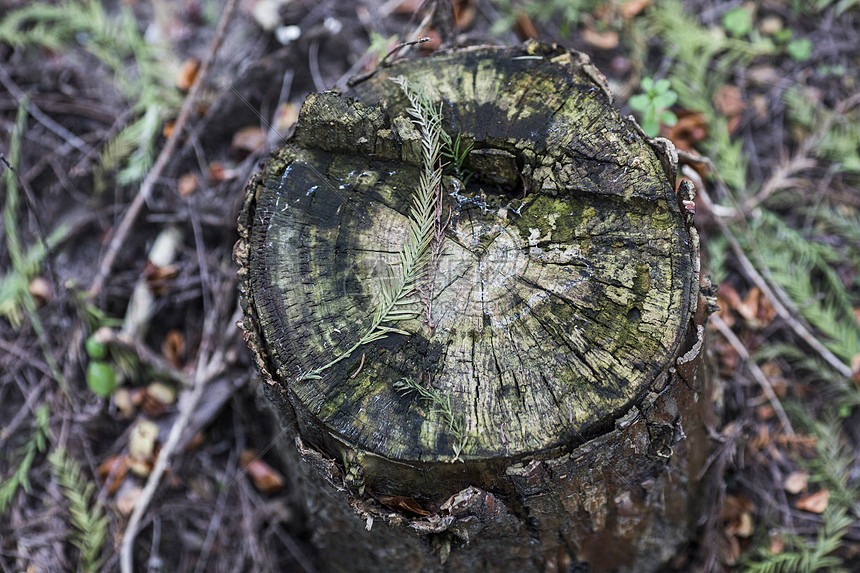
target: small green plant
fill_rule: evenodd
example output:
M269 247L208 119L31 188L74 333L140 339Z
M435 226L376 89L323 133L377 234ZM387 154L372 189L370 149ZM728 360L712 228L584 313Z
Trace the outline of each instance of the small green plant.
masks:
M801 38L799 39L790 41L786 47L786 51L791 58L798 62L808 61L811 57L812 53L812 41L808 38Z
M638 94L631 97L629 102L632 109L641 113L643 131L650 137L658 136L660 124L671 126L677 124L677 118L673 112L668 109L677 101L678 95L672 90L668 79L662 79L655 81L649 77L645 77L640 84L644 93Z
M93 504L94 484L82 476L79 464L62 448L57 448L48 457L52 472L69 504L70 523L77 531L72 535L71 542L80 552L80 567L85 572L94 572L100 570L103 560L100 556L107 537L108 519L104 514L104 506L100 503Z
M730 9L723 14L722 21L723 28L732 36L737 38L741 38L749 34L753 28L753 18L751 12L745 8L741 6Z
M467 442L461 421L454 414L450 400L450 396L437 389L422 386L421 384L409 378L404 378L394 383L394 387L404 396L413 394L431 406L431 413L437 413L441 415L449 432L453 436L455 441L453 447L454 457L450 462L463 461L460 457Z
M117 384L117 377L113 366L106 361L107 355L107 349L104 344L96 340L94 336L90 336L85 343L85 347L89 360L86 372L86 381L89 388L97 395L104 398L110 396L115 389Z
M30 489L29 473L35 460L36 455L46 450L49 433L50 410L47 404L43 404L35 411L35 427L32 435L25 445L20 448L14 457L18 459L16 469L13 475L0 484L0 518L5 514L19 488L29 493ZM9 467L16 465L10 461Z

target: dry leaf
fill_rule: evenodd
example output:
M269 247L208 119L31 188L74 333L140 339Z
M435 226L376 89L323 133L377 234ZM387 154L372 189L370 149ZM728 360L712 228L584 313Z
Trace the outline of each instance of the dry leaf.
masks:
M131 459L138 460L150 460L154 459L155 453L155 447L159 432L156 424L146 419L141 419L132 429L129 440L129 455Z
M590 45L598 49L609 50L616 48L619 42L619 38L618 33L613 30L608 30L600 32L589 27L586 27L582 32L582 39Z
M851 362L851 369L853 374L852 379L854 383L860 385L860 353L857 353L852 357Z
M476 1L472 0L453 0L454 18L456 27L462 31L471 25L476 14Z
M725 525L724 531L729 537L733 536L746 538L750 536L754 530L752 515L754 509L754 505L748 498L740 496L727 496L723 503L720 517L724 521Z
M208 180L214 183L222 182L226 180L233 179L237 176L237 172L233 169L229 169L223 164L219 162L213 162L209 164L209 170L207 174L207 180Z
M51 298L51 287L49 282L42 277L36 277L31 280L28 286L29 293L36 299L40 306L48 302Z
M131 513L138 502L142 494L142 487L136 483L123 488L116 500L116 508L124 515L129 515Z
M770 553L773 555L778 555L784 552L785 546L785 541L779 533L775 533L771 538L771 542L769 548Z
M238 130L233 136L231 146L235 149L250 152L255 152L263 149L266 143L266 135L262 128L258 126L250 126Z
M714 94L714 103L717 110L723 115L727 117L731 117L741 114L746 107L742 97L741 91L738 87L731 85L723 85L716 90Z
M254 485L258 490L269 494L274 493L282 489L284 485L284 479L278 472L257 456L256 452L252 450L244 450L240 457L240 465L248 474L251 478Z
M514 30L518 38L522 41L529 39L538 40L539 34L534 24L527 14L521 11L517 14L515 23Z
M781 17L774 15L763 17L759 25L759 31L763 34L768 36L773 35L779 32L783 29L783 23Z
M176 402L177 394L175 388L162 382L154 382L147 386L141 408L145 414L153 418L163 415L167 406Z
M126 457L117 455L107 458L97 469L97 475L106 484L108 493L112 495L116 492L123 483L129 469Z
M175 79L175 84L178 89L182 91L188 91L193 84L198 74L200 67L200 61L195 58L188 58L181 65Z
M790 474L784 479L783 486L788 493L796 495L805 490L808 485L809 473L802 471L795 471Z
M769 403L760 405L755 409L757 417L760 421L766 421L772 419L775 413L773 408Z
M273 125L275 130L284 137L297 121L299 113L299 107L292 103L287 102L281 105L280 105L276 112Z
M820 514L827 508L829 501L830 493L827 488L815 493L800 499L795 504L795 508L813 513Z
M148 260L143 270L143 274L149 288L153 295L160 296L167 294L173 285L173 280L179 275L179 267L175 264L170 264L159 266Z
M163 137L167 138L171 137L175 126L175 122L170 121L165 123L162 132Z
M678 122L672 127L662 125L660 134L674 142L675 147L684 151L693 152L696 144L706 138L708 134L708 130L707 123L703 114L686 110L677 111Z
M623 3L619 8L618 12L621 17L627 19L631 19L639 14L647 7L652 4L652 0L629 0Z
M423 4L423 0L403 0L402 2L398 3L391 13L394 14L411 16L416 14L421 8Z
M422 55L426 56L437 50L441 45L441 37L437 30L432 28L425 31L421 36L430 38L429 41L419 44L419 49Z
M380 502L392 509L397 510L406 511L421 516L425 516L430 515L430 512L423 508L417 501L410 497L398 496L385 496L379 498Z
M177 368L181 368L184 362L183 358L185 353L186 346L183 334L177 330L173 329L168 332L162 345L162 353L170 364Z
M775 318L777 313L770 302L758 287L752 287L740 305L735 308L739 314L755 327L762 328L768 325Z
M187 197L195 191L198 186L198 178L194 175L189 173L180 177L177 186L177 191L180 196Z
M114 403L117 407L122 418L129 419L134 415L136 407L132 398L132 393L126 388L121 387L115 390L112 397Z

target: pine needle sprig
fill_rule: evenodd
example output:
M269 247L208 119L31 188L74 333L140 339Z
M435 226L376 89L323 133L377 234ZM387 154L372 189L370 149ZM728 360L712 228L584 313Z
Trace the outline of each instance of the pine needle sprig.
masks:
M461 455L467 441L461 421L454 414L450 399L450 395L433 388L425 387L419 383L409 378L403 378L394 383L394 387L404 396L413 394L430 405L432 409L431 412L441 414L448 430L455 440L453 447L454 457L451 462L459 461L463 463Z
M371 323L359 340L343 353L326 364L303 375L302 380L319 378L321 373L350 356L360 347L383 339L391 334L411 334L395 325L400 322L417 318L420 314L416 293L427 276L431 255L431 247L435 234L437 191L441 186L443 166L440 160L444 141L449 138L442 128L441 108L437 109L420 94L410 87L403 77L393 79L404 91L411 105L407 110L420 130L422 137L422 167L417 187L413 193L409 211L409 219L406 238L398 255L398 262L390 266L387 280L381 282L379 298Z
M17 461L17 468L12 476L0 484L0 516L4 515L10 506L12 501L20 488L29 493L30 489L29 473L37 455L46 449L49 432L50 410L47 404L43 404L35 411L35 426L34 433L27 442L17 453L21 456Z
M69 504L71 523L77 531L72 535L71 542L80 552L80 566L83 571L92 572L100 570L104 558L100 558L108 532L108 520L102 504L91 502L96 487L82 475L78 463L61 447L49 454L48 460L51 465L52 472Z

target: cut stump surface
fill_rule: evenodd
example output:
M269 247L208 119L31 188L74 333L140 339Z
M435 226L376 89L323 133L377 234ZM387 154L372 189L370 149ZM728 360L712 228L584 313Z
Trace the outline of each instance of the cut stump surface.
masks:
M631 120L618 117L601 74L582 55L538 44L520 47L472 49L394 64L343 93L312 94L304 104L292 145L279 150L249 186L236 253L241 269L246 331L264 377L280 394L301 439L334 457L353 481L377 494L409 496L431 507L468 486L505 488L512 464L565 456L592 439L613 432L632 409L679 380L676 361L701 341L693 320L699 296L698 241L675 196L672 146L648 140ZM405 239L412 198L421 170L421 133L407 113L408 103L394 76L401 76L442 109L443 128L470 150L460 173L447 172L443 184L444 238L425 287L414 295L420 317L394 324L399 331L360 348L327 369L318 370L349 350L368 328ZM444 397L461 428L459 463L452 463L458 440L440 407L395 390L394 383L408 377Z

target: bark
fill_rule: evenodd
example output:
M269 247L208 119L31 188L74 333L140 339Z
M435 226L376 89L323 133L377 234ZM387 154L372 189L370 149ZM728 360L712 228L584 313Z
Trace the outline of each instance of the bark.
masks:
M703 424L711 405L700 367L705 304L700 295L698 237L674 193L675 161L671 143L647 139L633 121L617 116L603 78L584 55L539 44L508 49L480 48L396 63L343 93L314 94L305 101L292 145L279 150L249 185L237 243L246 336L264 380L263 392L293 438L280 450L293 467L321 547L333 570L459 571L572 570L587 562L591 571L644 571L657 569L683 547L695 526L699 475L709 448ZM308 375L352 347L369 325L405 238L411 198L421 171L421 134L405 112L409 102L391 78L401 75L442 107L444 129L472 148L461 171L444 177L444 237L425 286L415 295L422 301L421 318L395 324L402 331L361 347L315 377ZM395 381L414 379L448 402L454 419L429 402L395 390Z

